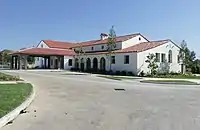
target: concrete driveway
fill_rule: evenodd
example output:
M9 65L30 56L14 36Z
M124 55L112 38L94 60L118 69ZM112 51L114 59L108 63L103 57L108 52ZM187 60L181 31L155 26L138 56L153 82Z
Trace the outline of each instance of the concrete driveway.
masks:
M28 112L19 116L12 124L6 126L1 130L200 130L200 88L193 86L183 86L177 85L177 86L146 84L139 83L137 80L129 81L118 81L87 75L63 75L67 72L39 72L31 71L33 72L21 71L12 71L11 74L18 74L25 79L35 84L37 92L37 95L34 101L28 109ZM114 88L124 88L126 91L115 91Z

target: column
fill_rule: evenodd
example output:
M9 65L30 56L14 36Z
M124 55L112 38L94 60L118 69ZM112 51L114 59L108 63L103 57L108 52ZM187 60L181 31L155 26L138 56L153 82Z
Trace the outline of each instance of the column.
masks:
M21 55L19 55L18 58L18 69L21 70L22 68L22 63L21 65L22 61Z
M16 56L14 57L15 61L14 60L15 65L14 69L17 69L18 68L17 64L18 66L18 56Z
M58 69L62 68L61 67L61 62L60 64L61 61L59 56L57 57L58 59Z
M14 56L12 56L11 59L11 64L10 69L13 69L14 67Z
M25 71L27 68L27 64L28 64L27 60L27 56L24 56L24 67Z

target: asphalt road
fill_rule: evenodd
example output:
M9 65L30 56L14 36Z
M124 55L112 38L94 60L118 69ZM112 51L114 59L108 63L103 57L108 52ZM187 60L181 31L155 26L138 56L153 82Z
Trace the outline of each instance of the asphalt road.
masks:
M200 130L200 88L194 86L176 85L164 85L144 84L140 83L136 80L128 81L118 81L87 75L63 75L67 72L39 72L13 71L12 74L16 74L33 83L36 87L37 94L34 101L27 110L27 112L21 115L11 124L6 126L1 130ZM114 88L122 88L126 91L115 91Z

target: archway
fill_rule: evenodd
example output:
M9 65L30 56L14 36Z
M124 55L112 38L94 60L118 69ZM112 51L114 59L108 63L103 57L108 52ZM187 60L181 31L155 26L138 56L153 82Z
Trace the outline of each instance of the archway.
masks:
M103 56L100 60L100 69L101 71L105 71L106 69L106 61L104 57Z
M82 57L81 62L81 71L84 71L84 59Z
M75 69L79 69L79 61L76 57L75 62Z
M88 72L91 68L91 62L90 58L87 58L86 63L86 68Z
M93 70L96 71L97 71L98 67L98 62L97 58L94 58L93 61Z

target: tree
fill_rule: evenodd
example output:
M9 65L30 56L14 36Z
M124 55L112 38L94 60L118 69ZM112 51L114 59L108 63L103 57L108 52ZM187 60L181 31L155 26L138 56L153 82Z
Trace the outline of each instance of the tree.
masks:
M180 46L181 48L179 52L179 57L182 62L182 64L184 64L186 68L186 70L188 70L192 68L194 60L196 59L196 53L194 51L190 51L188 47L187 48L187 44L185 40L183 40Z
M107 44L107 49L109 58L110 68L109 68L111 72L111 63L112 65L111 60L112 60L111 57L112 54L115 49L116 45L116 33L114 29L114 27L113 25L109 32Z
M147 60L144 62L148 63L148 67L150 70L150 72L152 76L156 74L157 71L155 70L159 67L158 66L156 63L156 56L152 53L151 53L147 56Z
M78 65L81 60L81 58L84 54L85 56L85 52L81 44L76 48L74 50L75 54L76 52L76 56L78 59ZM76 63L75 62L75 64L76 64ZM78 69L78 68L77 67L77 69Z
M10 50L4 50L0 52L1 65L2 64L9 64L11 61L11 57L10 53L14 52Z
M35 57L31 56L27 56L27 61L30 65L31 64L35 63Z

